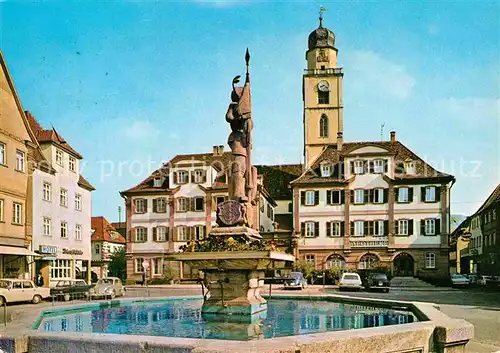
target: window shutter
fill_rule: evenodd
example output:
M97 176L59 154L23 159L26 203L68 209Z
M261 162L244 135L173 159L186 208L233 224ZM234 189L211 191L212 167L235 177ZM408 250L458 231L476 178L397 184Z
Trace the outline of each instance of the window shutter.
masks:
M395 201L398 202L399 198L399 188L395 188L394 190L395 196Z
M301 191L301 205L305 205L305 196L306 192L305 191Z
M423 185L421 188L421 200L419 201L424 202L425 202L425 188Z
M203 197L205 196L201 197L202 201L202 211L205 211L205 197Z
M304 237L305 235L305 222L301 222L301 236Z
M354 204L354 190L350 190L350 203L353 204Z
M170 239L170 228L166 227L165 230L165 241L169 241Z
M442 233L441 230L441 224L440 219L435 219L435 233L436 235L440 235Z
M148 240L148 228L144 228L144 242L147 242Z
M319 191L315 190L317 191L314 191L314 197L315 199L314 202L315 200L314 204L317 205L319 204Z
M340 223L340 236L345 236L345 222L343 221L341 222Z
M143 213L147 213L148 209L148 201L149 200L145 199L144 200L145 207Z
M350 223L350 235L353 236L354 234L354 223L352 220Z
M326 222L326 235L327 237L332 235L331 231L332 227L332 222Z
M153 213L157 213L157 201L158 201L157 199L153 199Z
M173 174L174 184L178 184L178 174L177 172L173 172Z
M369 223L368 221L364 221L363 224L363 234L366 235L364 236L369 235Z
M202 180L204 184L207 180L207 175L206 170L203 170L202 173Z
M371 190L367 189L369 190L363 190L364 196L364 202L365 204L370 202L370 196Z
M435 194L436 198L435 198L438 203L440 201L441 193L441 187L435 187Z
M187 239L188 241L192 241L194 237L195 233L195 227L187 227Z
M388 171L388 161L386 158L384 161L384 172L387 173Z
M326 193L327 197L326 204L329 205L333 203L332 200L333 202L332 197L332 192L331 190L327 190L327 195Z
M377 221L373 221L373 227L374 233L375 235L379 235L379 222Z
M207 233L207 229L206 225L204 226L203 227L203 237L206 238L208 237Z
M397 236L399 233L399 223L397 219L394 223L394 231Z
M411 220L408 220L408 235L413 235L414 224L414 220L413 219L409 219Z
M388 220L384 220L384 235L388 235L389 233L389 222Z
M340 193L341 200L340 201L341 204L345 204L345 190L341 190Z
M350 163L350 173L351 175L354 174L354 163L352 160Z
M374 161L370 161L368 162L369 164L369 173L373 174L374 172Z
M319 222L315 222L315 236L318 237L319 235Z
M408 198L410 203L413 202L413 187L409 187L408 190Z
M373 234L374 236L374 221L367 221L364 223L368 223L368 235L372 236Z
M388 201L388 195L389 189L387 188L385 188L383 192L383 203L387 203Z
M420 221L420 234L422 235L426 235L425 226L425 220L423 219L421 220Z
M191 199L186 197L185 200L185 205L186 205L185 209L186 211L190 211L191 209Z
M152 229L153 233L153 241L156 242L157 242L157 227L153 227Z
M129 241L131 242L135 242L136 240L136 230L137 229L133 228L131 229L130 230L130 237Z
M369 172L370 167L369 165L369 161L364 161L363 164L363 171L365 174Z

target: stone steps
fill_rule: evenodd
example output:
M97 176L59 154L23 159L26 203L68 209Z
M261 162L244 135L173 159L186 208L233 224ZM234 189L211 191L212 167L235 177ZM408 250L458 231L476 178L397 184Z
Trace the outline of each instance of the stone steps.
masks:
M418 279L419 278L409 277L395 277L391 279L390 284L391 282L391 287L396 288L433 288L434 286L430 284Z

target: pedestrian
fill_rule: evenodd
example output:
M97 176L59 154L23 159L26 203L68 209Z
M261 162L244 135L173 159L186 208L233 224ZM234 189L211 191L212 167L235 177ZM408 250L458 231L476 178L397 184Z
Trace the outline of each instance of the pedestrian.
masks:
M41 272L38 272L38 274L36 280L36 285L39 287L43 287L44 285L44 279L42 275L41 276Z

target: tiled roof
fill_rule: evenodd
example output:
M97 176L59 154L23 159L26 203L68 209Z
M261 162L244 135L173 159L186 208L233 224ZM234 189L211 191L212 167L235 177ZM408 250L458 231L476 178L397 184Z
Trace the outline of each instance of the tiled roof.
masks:
M289 183L301 175L302 171L302 164L290 164L288 165L257 165L256 167L259 175L263 175L263 184L266 189L275 200L292 200L292 195L291 188L289 187Z
M386 141L366 141L362 142L347 142L342 144L342 150L337 150L336 145L331 145L326 147L313 163L311 167L302 175L297 179L293 181L293 184L320 183L327 183L338 182L342 183L347 182L339 171L334 169L331 177L321 177L320 167L321 163L327 161L336 164L343 161L346 157L352 157L351 152L363 147L378 147L385 150L387 154L393 156L396 162L414 161L416 165L416 173L411 175L407 174L399 174L395 176L395 180L428 179L437 179L441 178L450 179L454 179L451 175L438 171L428 164L399 141L394 142Z
M92 191L96 189L81 175L79 175L79 179L78 184L79 186L90 191Z
M500 184L496 186L496 187L483 204L478 210L475 214L477 214L488 208L490 206L495 203L500 202Z
M92 241L105 241L114 243L125 244L126 242L125 238L116 230L114 226L107 221L104 217L101 216L97 217L91 217L91 227L94 231L91 238Z
M84 159L81 155L68 144L62 136L58 134L55 128L48 130L43 129L43 128L32 114L28 111L25 112L30 127L39 143L50 142L65 150L79 159Z

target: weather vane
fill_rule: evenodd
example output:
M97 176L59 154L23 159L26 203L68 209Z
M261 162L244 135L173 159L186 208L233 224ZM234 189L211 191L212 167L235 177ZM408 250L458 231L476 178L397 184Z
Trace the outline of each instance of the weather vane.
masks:
M320 27L322 27L323 13L324 12L328 11L327 10L326 8L320 5L319 16L320 23Z

